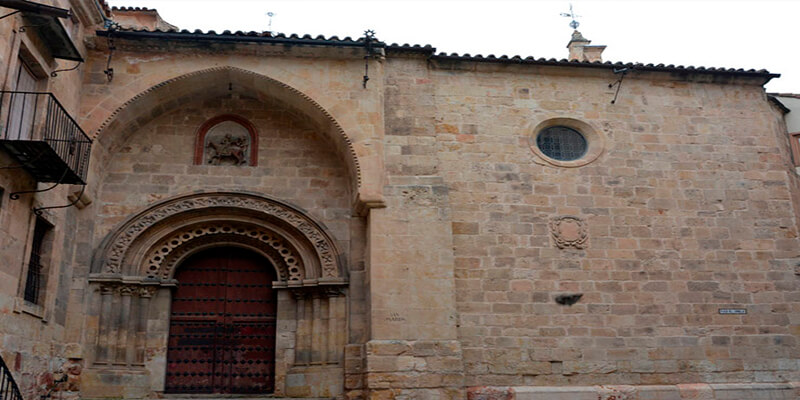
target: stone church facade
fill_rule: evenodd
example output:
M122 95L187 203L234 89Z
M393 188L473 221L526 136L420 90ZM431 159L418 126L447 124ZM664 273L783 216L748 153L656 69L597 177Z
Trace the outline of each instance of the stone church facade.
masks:
M149 9L111 9L92 0L58 0L44 8L32 2L0 2L2 14L23 10L0 20L3 93L0 115L0 262L0 354L26 399L46 394L77 398L146 398L195 393L273 393L276 397L372 399L580 399L797 398L800 390L800 246L800 185L782 107L762 86L776 75L763 71L601 63L601 50L576 32L569 44L571 61L438 54L429 46L389 45L369 36L358 40L249 33L178 31Z

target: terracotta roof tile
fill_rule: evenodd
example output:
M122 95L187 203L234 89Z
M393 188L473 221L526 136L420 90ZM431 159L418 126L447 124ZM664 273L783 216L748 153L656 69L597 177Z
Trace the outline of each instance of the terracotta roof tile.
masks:
M173 38L178 39L182 37L200 39L207 39L212 40L225 37L236 38L262 38L267 40L272 39L282 39L300 41L310 44L332 45L341 44L356 44L363 45L364 39L362 38L355 40L348 36L342 39L337 36L332 36L327 38L323 35L318 35L315 37L309 34L304 35L277 33L266 31L261 32L251 31L234 31L226 30L220 33L213 30L205 31L198 29L191 31L185 29L181 30L175 29L149 29L141 27L124 27L115 31L115 35L119 36L128 33L136 36L151 37ZM105 36L107 31L98 31L98 33Z
M446 60L457 60L483 62L494 62L528 64L589 67L600 68L611 68L618 69L627 68L631 70L650 71L687 72L722 74L751 75L774 77L781 76L778 74L774 74L764 69L757 70L753 69L732 68L700 67L669 64L647 64L635 62L612 62L608 61L604 62L598 61L593 62L563 59L525 57L524 59L520 56L496 56L492 55L484 56L479 54L474 56L467 54L460 55L456 53L447 54L445 53L433 54L430 58Z
M800 99L800 94L794 93L768 93L768 95L776 97L782 97L791 98Z
M114 6L110 8L113 11L129 12L134 11L146 11L157 12L157 10L156 9L152 9L145 7L138 7Z
M617 69L627 68L631 70L688 73L707 73L719 75L761 76L769 79L780 76L763 69L722 68L714 67L655 64L650 63L597 61L593 62L551 58L542 58L500 55L491 54L486 56L480 55L436 52L436 48L428 44L424 45L399 44L395 43L389 45L376 40L372 46L379 48L383 48L389 53L416 53L423 54L434 60L443 60L506 63L529 65L543 65ZM133 28L127 28L118 30L115 35L125 37L157 38L170 39L221 40L252 39L259 42L266 42L309 45L346 46L350 47L364 44L365 38L352 39L348 37L341 39L337 36L326 37L322 34L315 37L308 34L303 35L253 31L247 32L226 30L222 32L195 30L191 32L187 30L152 30ZM97 32L105 37L104 30Z

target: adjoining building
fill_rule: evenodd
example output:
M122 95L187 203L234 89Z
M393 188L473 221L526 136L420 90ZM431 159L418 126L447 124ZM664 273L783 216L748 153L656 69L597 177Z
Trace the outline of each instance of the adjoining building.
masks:
M797 398L800 393L800 245L800 182L792 155L791 102L766 95L763 85L778 75L766 71L602 62L602 51L576 31L569 42L569 60L443 54L430 46L387 44L370 34L358 39L247 32L180 31L147 8L112 8L92 0L56 0L47 5L24 0L0 0L0 195L0 358L26 400L45 395L87 399L168 397L175 394L272 394L276 397L371 399Z

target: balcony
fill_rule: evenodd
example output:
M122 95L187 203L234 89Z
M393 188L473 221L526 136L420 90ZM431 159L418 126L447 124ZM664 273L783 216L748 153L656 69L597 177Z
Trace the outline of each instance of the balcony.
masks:
M81 55L68 31L60 21L60 19L68 19L73 15L71 10L56 7L31 1L21 0L0 0L0 6L17 10L28 20L19 32L23 32L25 28L32 27L36 29L42 39L42 43L49 48L53 57L75 61L84 61Z
M39 182L85 185L92 141L51 93L35 92L0 91L0 147L17 160L19 167L24 168Z

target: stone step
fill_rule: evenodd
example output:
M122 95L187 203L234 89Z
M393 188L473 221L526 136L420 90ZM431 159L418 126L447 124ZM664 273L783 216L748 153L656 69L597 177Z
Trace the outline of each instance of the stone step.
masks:
M199 394L169 394L163 395L162 399L167 400L247 400L274 400L278 399L295 400L334 400L335 398L328 397L322 398L310 398L286 397L267 395L252 396L250 395L239 395L211 394L207 395Z

